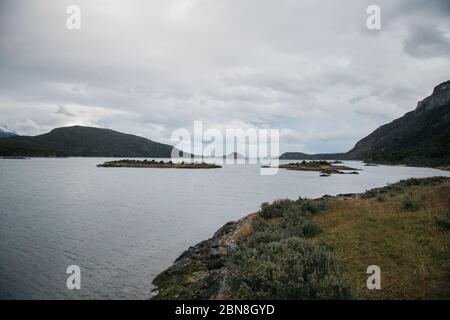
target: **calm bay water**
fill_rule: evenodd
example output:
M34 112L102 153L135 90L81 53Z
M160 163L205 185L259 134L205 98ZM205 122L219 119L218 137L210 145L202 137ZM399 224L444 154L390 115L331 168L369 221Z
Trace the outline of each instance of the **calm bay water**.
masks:
M275 176L260 176L258 165L230 165L221 169L203 170L112 168L96 168L98 164L112 159L90 158L0 160L0 299L146 299L150 297L151 281L157 274L170 265L179 254L190 246L209 237L226 222L237 219L257 210L261 203L279 198L318 197L324 194L335 195L339 193L361 192L374 187L379 187L405 178L444 175L450 176L449 172L425 168L383 166L366 167L360 162L345 162L351 166L364 169L357 175L334 175L323 179L317 172L298 172L281 170ZM74 264L81 267L81 290L68 290L66 286L66 267Z

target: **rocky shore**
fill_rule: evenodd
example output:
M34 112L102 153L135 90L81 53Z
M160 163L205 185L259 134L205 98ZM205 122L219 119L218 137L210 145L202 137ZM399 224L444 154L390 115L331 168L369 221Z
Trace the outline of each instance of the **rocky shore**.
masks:
M225 281L227 273L226 263L230 256L233 250L237 249L236 240L243 235L243 231L250 225L254 214L245 217L237 221L228 222L214 234L211 238L201 242L191 247L181 254L175 261L172 266L161 273L153 280L153 284L157 287L153 292L153 299L219 299L226 298L227 285Z
M152 282L156 287L152 299L220 299L425 299L448 298L448 264L450 252L447 248L450 222L448 197L450 190L449 177L432 177L420 179L413 178L362 193L325 196L316 199L276 200L271 204L263 203L259 211L234 222L227 223L210 238L191 247L181 254L169 268L159 274ZM386 275L384 290L373 291L364 289L367 279L361 270L370 265L371 261L378 261ZM421 265L427 265L427 269L416 269L418 256Z

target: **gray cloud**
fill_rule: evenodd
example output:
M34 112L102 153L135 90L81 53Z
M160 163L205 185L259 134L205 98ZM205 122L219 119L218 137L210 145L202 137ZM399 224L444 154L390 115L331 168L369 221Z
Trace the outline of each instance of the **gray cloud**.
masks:
M65 115L63 116L70 117L74 117L75 115L67 110L63 105L60 105L55 113L58 114Z
M450 33L448 36L443 30L439 30L436 26L417 26L412 29L410 35L406 38L404 43L405 51L412 56L420 58L441 57L448 57L450 52Z
M397 6L397 10L402 14L412 14L430 13L435 16L441 16L448 17L450 14L450 2L447 0L429 0L425 1L421 0L404 0L399 2Z
M344 151L373 129L413 108L418 100L429 94L435 85L449 79L450 59L443 53L448 44L449 18L448 1L377 1L382 9L382 30L374 33L365 28L366 8L373 1L349 0L344 6L336 1L242 0L217 1L207 0L101 1L3 0L0 5L0 121L22 134L39 134L58 126L77 124L103 126L169 143L171 131L179 127L190 127L194 120L204 120L207 124L221 128L238 125L279 128L284 132L281 149L311 152ZM77 3L82 9L82 29L77 31L68 31L65 26L66 6Z

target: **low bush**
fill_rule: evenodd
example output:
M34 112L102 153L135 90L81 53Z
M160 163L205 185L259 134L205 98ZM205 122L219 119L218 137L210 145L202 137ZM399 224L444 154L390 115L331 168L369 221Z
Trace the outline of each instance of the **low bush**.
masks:
M239 241L238 246L228 264L229 275L228 280L233 293L240 299L329 299L350 298L349 287L337 271L335 260L330 250L323 245L315 244L309 239L321 232L320 226L311 220L311 216L327 208L329 203L327 199L312 200L300 198L296 201L284 199L275 201L271 204L263 203L258 215L252 223L252 233Z
M302 207L305 212L309 213L314 214L324 210L328 207L328 203L326 200L322 199L313 200L309 199L302 199L304 200L299 200Z
M401 182L396 183L396 185L409 186L414 186L431 185L435 185L440 184L448 180L449 179L448 177L440 176L433 176L435 177L423 178L412 178L404 180L399 181Z
M272 204L265 202L261 205L260 214L263 218L268 219L274 218L282 216L283 212L290 206L292 205L294 201L287 199L277 199L279 200L275 200Z
M302 237L311 237L318 234L320 231L320 226L317 224L312 222L310 218L307 215L298 213L298 210L289 210L283 214L283 219L280 223L280 228L283 230L287 237L295 236Z
M447 230L450 230L450 213L448 213L444 216L440 217L436 219L436 223L441 227Z
M278 218L283 216L285 212L292 211L296 211L298 216L309 214L314 214L324 210L328 207L328 201L325 199L315 199L317 200L305 199L300 198L296 201L285 199L280 199L276 200L271 204L266 202L261 205L260 211L260 216L266 219Z
M421 202L413 197L412 193L409 193L402 199L401 204L401 209L405 211L417 211L421 206Z
M239 299L346 299L351 298L349 286L338 271L335 259L328 249L298 237L292 237L278 241L260 244L255 247L242 247L235 254L230 267L229 284Z
M268 223L261 219L259 221L255 221L252 226L254 231L244 239L238 243L243 247L255 247L262 243L268 243L281 240L282 238L286 236L277 226Z

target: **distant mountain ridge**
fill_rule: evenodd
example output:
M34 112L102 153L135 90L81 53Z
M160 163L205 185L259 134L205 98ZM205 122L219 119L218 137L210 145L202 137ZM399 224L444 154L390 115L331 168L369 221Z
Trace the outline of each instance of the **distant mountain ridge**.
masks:
M361 160L368 162L392 164L402 164L424 166L450 166L450 80L435 87L432 94L428 97L418 102L417 107L403 116L387 124L381 126L370 134L356 143L354 147L346 153L320 154L307 154L299 152L288 152L281 155L280 159L292 160L297 159L314 160L312 159ZM173 146L152 141L148 139L107 129L77 126L54 129L48 133L37 136L19 136L0 130L0 135L10 135L0 138L0 156L21 156L36 157L45 156L126 157L171 157Z
M16 134L12 132L4 130L0 128L0 138L7 137L16 136Z
M337 160L345 158L346 153L332 153L326 154L328 153L320 154L310 154L299 152L286 152L281 155L279 159L284 160Z
M391 164L402 164L422 166L450 166L450 80L436 86L430 96L418 102L416 109L389 123L381 126L370 134L356 143L354 147L346 153L312 155L290 152L282 154L281 159L319 159L362 160L369 162Z
M58 156L111 157L139 157L170 158L174 147L169 145L156 142L145 138L108 129L78 126L57 128L45 134L34 136L19 136L7 137L0 139L0 156L18 156L41 157Z

